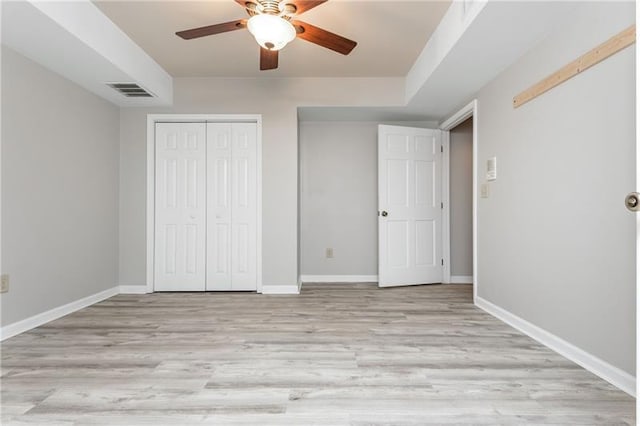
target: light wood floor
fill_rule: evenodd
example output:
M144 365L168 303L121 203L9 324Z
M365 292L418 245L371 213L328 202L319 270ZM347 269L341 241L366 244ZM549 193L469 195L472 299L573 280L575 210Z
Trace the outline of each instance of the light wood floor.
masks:
M120 295L2 343L2 424L83 425L188 425L192 424L303 425L545 424L569 425L584 424L635 424L633 398L473 306L471 286L426 286L380 290L374 285L305 285L300 296L268 296L247 293Z

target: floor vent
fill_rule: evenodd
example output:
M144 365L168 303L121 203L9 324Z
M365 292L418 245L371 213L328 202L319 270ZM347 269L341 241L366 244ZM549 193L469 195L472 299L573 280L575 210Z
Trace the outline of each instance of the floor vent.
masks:
M137 84L133 83L107 83L107 85L117 91L123 95L127 97L153 97L153 94L152 94Z

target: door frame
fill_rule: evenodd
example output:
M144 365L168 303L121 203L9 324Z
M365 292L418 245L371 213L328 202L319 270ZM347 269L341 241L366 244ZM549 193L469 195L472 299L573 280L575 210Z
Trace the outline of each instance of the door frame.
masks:
M472 182L472 215L473 275L472 279L474 304L477 298L479 283L478 281L477 222L478 188L478 160L477 156L478 150L478 109L477 100L475 99L440 124L439 128L443 131L443 164L442 171L443 175L442 180L443 185L442 192L442 197L444 205L442 226L444 270L443 273L443 284L451 284L450 207L450 182L449 178L450 168L450 130L454 128L469 118L473 116L472 157L472 173L473 177Z
M640 371L640 316L637 311L640 307L640 213L636 213L636 305L636 395L640 395L640 380L637 380L638 371ZM636 186L635 191L640 191L640 98L640 86L638 83L640 80L640 57L636 54L636 137ZM636 418L640 418L640 399L636 398ZM637 23L640 19L640 8L636 6L635 14Z
M154 293L155 243L155 124L161 122L194 123L256 123L257 129L257 153L256 164L257 186L257 240L256 244L257 293L262 293L262 159L262 115L258 114L147 114L147 176L146 219L147 223L146 232L146 249L147 253L146 278L146 293Z

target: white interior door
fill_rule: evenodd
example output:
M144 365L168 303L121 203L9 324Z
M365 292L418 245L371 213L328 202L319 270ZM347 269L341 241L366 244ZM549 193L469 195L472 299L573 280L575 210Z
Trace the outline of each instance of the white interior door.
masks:
M205 190L206 178L206 144L204 123L156 123L155 200L155 253L154 290L159 291L205 291L205 252L206 194Z
M440 283L443 277L442 254L442 236L441 173L442 167L441 132L437 130L380 125L378 138L379 208L379 287Z
M257 125L253 123L208 123L207 127L208 199L207 218L207 270L206 289L210 291L253 291L257 289Z

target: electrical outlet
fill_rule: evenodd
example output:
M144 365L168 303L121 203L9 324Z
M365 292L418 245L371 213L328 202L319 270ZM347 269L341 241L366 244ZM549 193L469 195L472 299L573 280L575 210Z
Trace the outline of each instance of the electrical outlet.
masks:
M0 293L5 293L9 291L9 275L1 275L0 278Z
M326 258L330 259L334 257L334 253L333 248L327 248L326 251Z

